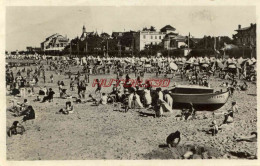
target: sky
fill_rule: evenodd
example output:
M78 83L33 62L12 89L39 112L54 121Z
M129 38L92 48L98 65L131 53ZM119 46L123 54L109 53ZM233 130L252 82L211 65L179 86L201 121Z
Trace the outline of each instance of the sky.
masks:
M204 35L219 36L227 36L232 37L239 24L243 27L250 26L250 23L256 23L256 12L255 7L245 6L175 6L159 6L121 7L99 7L95 6L83 7L44 7L28 6L24 7L6 7L6 51L25 50L27 46L40 47L40 43L53 34L56 33L66 36L71 39L81 35L83 24L88 32L97 30L99 33L106 32L110 34L114 31L127 31L132 30L136 31L140 30L144 27L154 26L158 30L168 24L176 28L176 31L181 35L186 35L190 34L195 37L203 37Z

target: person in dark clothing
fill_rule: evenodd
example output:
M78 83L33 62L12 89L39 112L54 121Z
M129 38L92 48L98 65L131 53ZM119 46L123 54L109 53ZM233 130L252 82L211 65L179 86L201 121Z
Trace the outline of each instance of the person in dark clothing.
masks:
M8 129L7 134L10 138L12 135L16 135L19 134L23 135L23 134L25 131L24 127L20 124L19 125L19 121L14 121L11 127ZM20 129L18 132L17 129Z
M23 122L29 120L35 119L35 112L32 106L31 105L29 106L28 107L24 112L23 111L21 115L24 115L23 120Z
M177 130L176 132L172 133L167 137L166 142L169 148L170 147L176 147L179 143L181 139L180 134L181 133Z
M97 89L95 91L95 95L98 91L101 95L101 84L99 80L97 78L96 82L97 80Z
M128 74L126 76L126 84L130 79L130 78Z
M49 88L49 92L47 96L44 97L42 102L44 102L48 100L49 102L54 99L53 98L53 97L55 93L56 92L52 91L52 88Z

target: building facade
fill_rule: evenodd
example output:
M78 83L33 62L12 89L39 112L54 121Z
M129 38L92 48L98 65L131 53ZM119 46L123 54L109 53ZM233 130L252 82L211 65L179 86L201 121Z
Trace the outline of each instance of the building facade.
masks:
M238 29L234 31L238 32L236 33L238 34L233 35L233 39L234 38L237 45L239 46L256 47L256 24L252 24L252 22L249 27L241 28L241 25L238 25Z
M170 41L170 37L173 33L174 34L178 35L175 32L176 29L173 27L169 25L166 25L158 31L155 31L155 29L149 29L145 28L141 31L137 32L134 37L135 39L135 49L139 51L143 50L145 49L147 45L162 45L167 48L169 48L171 43L173 44L173 43L174 42ZM175 42L174 45L178 45L180 44L182 39L180 38L182 37L178 36L179 38L177 39L176 37L176 44Z
M183 46L184 47L186 47L187 46L186 41L186 37L184 36L182 36L177 33L169 32L171 33L166 34L166 35L162 42L163 42L164 49L171 50L179 48Z
M46 40L45 41L41 43L41 50L44 51L62 51L68 44L69 46L69 40L68 38L61 35L57 33L56 34L49 36L51 37L46 38Z
M135 34L135 46L136 50L140 51L145 49L146 45L157 45L161 43L164 38L166 34L166 33L159 32L153 31L149 31L150 30L146 31L140 31Z

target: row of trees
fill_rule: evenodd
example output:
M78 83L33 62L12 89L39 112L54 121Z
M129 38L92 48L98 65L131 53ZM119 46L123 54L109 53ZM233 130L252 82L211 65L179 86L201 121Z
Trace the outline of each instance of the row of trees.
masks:
M142 55L151 56L157 55L159 51L163 56L183 56L184 52L183 48L187 48L188 46L183 46L180 48L173 50L165 50L163 44L155 45L151 44L145 46L144 50L140 51L135 49L135 42L134 31L130 31L128 32L124 32L121 36L117 35L111 37L109 34L105 33L99 35L96 33L92 33L88 34L86 38L81 38L77 37L71 40L70 44L66 46L62 52L56 51L51 51L45 52L41 51L37 51L38 54L59 55L76 55L80 56L91 55L97 55L101 56L105 55L114 56L121 56L121 57L134 55L138 56ZM190 56L202 56L215 55L217 49L223 56L224 52L220 50L225 44L235 44L234 40L226 36L218 37L205 36L201 39L190 38L188 42L188 36L186 36L186 43L193 50L190 52ZM246 57L256 53L252 49L246 48L237 48L235 49L227 50L225 53L228 55L236 57L237 56L242 56ZM143 31L156 31L155 27L151 26L150 28L143 28ZM18 52L22 54L34 53L35 52ZM16 54L16 52L12 52L12 54Z

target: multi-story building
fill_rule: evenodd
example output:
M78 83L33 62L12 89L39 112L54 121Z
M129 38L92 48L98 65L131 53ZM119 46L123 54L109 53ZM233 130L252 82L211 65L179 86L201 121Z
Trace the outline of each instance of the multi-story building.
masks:
M161 43L163 38L164 38L166 34L161 32L151 31L147 30L149 31L140 31L135 34L135 48L139 51L144 50L146 45L157 45Z
M163 42L164 49L170 50L180 48L182 46L187 46L186 41L186 37L184 36L182 36L177 33L169 32L171 33L166 34L166 35L162 42Z
M54 34L47 38L46 39L45 41L41 43L41 50L44 51L52 51L56 50L55 51L59 50L60 51L64 49L69 43L69 39L68 38L61 35L57 33L55 34Z
M241 28L241 25L238 25L238 29L234 31L237 31L237 34L233 35L233 37L237 45L240 46L255 47L256 45L256 24L252 24L252 22L249 27L247 27Z
M145 29L136 33L134 37L135 39L135 49L139 51L144 50L147 44L148 45L157 45L162 44L163 40L167 34L174 33L174 32L176 29L169 25L166 25L166 26L160 29L160 31L157 31L150 29L145 28Z

